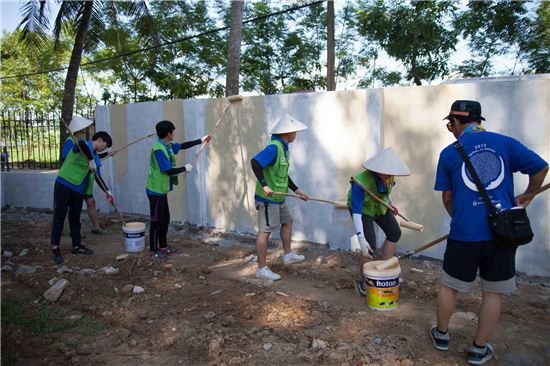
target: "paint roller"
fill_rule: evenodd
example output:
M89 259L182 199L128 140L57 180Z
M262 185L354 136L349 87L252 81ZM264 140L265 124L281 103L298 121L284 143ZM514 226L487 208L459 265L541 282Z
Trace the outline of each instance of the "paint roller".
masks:
M231 105L236 102L240 101L244 98L240 95L232 95L225 98L229 103L225 108L221 116L217 121L215 125L213 130L209 133L213 136L215 132L218 128L228 111ZM201 145L199 149L195 155L192 163L194 167L197 163L200 155L208 142L204 141Z
M449 235L448 234L444 236L434 240L412 251L400 256L396 257L395 256L376 266L376 269L381 270L389 268L393 266L398 263L402 259L407 258L419 252L429 248L447 239ZM533 197L550 188L550 182L533 192Z
M398 220L400 226L413 230L421 232L423 231L424 227L423 225L413 222L406 217L400 213L397 213L397 216L403 220ZM362 189L371 197L376 201L384 206L389 209L393 211L393 208L373 193L366 187L354 177L352 177L353 182L359 186Z
M80 146L77 139L63 118L61 118L61 121L66 128L69 133L70 134L79 150L86 159L87 160L88 158ZM114 202L111 202L112 205L115 211L121 220L123 224L123 226L127 226L122 215L116 206ZM108 190L106 186L104 185L103 184L101 179L96 179L96 181L104 191ZM92 173L96 174L96 171Z
M347 209L347 203L342 201L343 202L339 202L325 199L321 198L317 198L309 197L309 199L308 200L321 202L330 204L335 205L336 209L337 208ZM288 193L280 192L274 192L273 191L274 195L279 195L296 198L300 198L301 200L301 196Z

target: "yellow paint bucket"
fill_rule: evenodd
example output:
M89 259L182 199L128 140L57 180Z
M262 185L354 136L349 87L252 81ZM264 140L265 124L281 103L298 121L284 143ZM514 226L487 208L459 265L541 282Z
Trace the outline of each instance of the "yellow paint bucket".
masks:
M398 305L399 297L399 279L401 271L399 263L397 263L393 266L382 270L376 269L376 266L386 261L371 261L366 263L363 268L365 278L367 286L366 300L369 308L381 311L387 311L395 309Z

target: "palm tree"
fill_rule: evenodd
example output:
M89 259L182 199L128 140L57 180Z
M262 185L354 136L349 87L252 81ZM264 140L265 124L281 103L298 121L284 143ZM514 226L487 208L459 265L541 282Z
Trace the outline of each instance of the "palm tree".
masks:
M228 46L228 54L226 70L226 96L236 95L239 94L239 80L240 60L240 56L242 37L242 23L244 8L244 1L233 1L231 5L230 32Z
M60 7L56 17L54 26L55 48L58 46L62 31L74 32L74 43L67 71L62 99L61 118L68 123L72 118L75 101L75 93L79 69L84 49L98 44L100 35L105 28L102 14L117 14L117 11L106 11L117 6L116 1L102 1L98 0L84 1L59 1ZM18 27L24 29L20 38L28 44L40 49L43 45L48 32L50 23L48 3L46 0L26 0L21 7L23 18ZM145 19L146 23L153 24L145 1L119 2L119 6L125 7L128 14L135 19ZM61 122L61 143L66 139L67 133ZM108 16L110 23L117 22ZM149 26L148 30L153 29Z

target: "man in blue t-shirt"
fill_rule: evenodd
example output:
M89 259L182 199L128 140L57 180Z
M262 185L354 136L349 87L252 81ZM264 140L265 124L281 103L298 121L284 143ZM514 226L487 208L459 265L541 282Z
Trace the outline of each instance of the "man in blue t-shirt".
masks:
M502 295L510 293L516 289L515 272L515 248L504 248L496 245L488 224L489 211L480 194L457 149L452 143L442 151L439 158L434 190L441 191L443 203L451 219L451 226L443 263L444 272L437 298L437 324L429 330L435 349L446 351L449 343L448 324L454 310L457 292L470 292L474 286L478 268L481 278L482 300L476 336L467 353L469 364L482 365L493 357L493 350L488 340L500 314ZM447 119L447 128L462 144L493 205L505 209L520 205L527 206L533 197L533 192L540 188L548 171L548 163L515 139L499 134L486 131L481 125L481 104L475 101L459 100L453 103ZM529 176L529 185L524 193L514 197L513 173L518 171Z

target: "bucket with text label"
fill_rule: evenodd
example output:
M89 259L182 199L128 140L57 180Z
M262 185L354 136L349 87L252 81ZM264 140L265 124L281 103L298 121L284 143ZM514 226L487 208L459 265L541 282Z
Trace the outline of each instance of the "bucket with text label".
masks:
M386 311L395 309L398 305L399 297L399 280L401 271L399 263L397 263L392 267L382 270L376 269L376 266L386 261L371 261L366 263L363 268L367 287L366 299L368 307L375 310Z
M145 223L139 222L128 222L123 228L125 243L125 248L127 252L138 252L143 250L145 245L145 233L146 227Z

